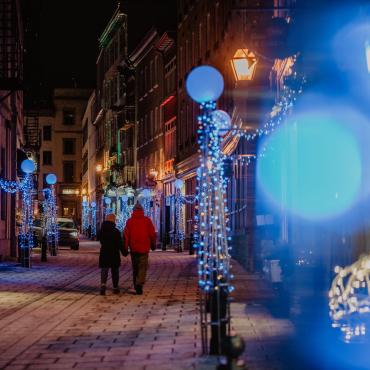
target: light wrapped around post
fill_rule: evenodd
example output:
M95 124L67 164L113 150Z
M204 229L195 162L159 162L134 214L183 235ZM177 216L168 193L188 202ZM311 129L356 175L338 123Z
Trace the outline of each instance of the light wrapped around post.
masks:
M97 223L97 215L96 202L91 202L91 238L93 239L96 237L97 233L96 225Z
M121 196L121 202L122 208L121 206L121 211L118 216L117 221L117 228L121 231L123 231L126 225L127 221L131 216L132 211L133 207L128 205L128 196L125 194Z
M224 132L226 119L224 114L215 115L216 107L216 101L222 93L224 85L222 75L214 68L210 66L202 66L196 68L190 73L186 82L187 91L193 100L200 103L201 112L198 118L198 140L200 155L200 166L197 172L197 190L198 214L195 219L198 229L195 235L195 245L198 249L198 265L199 285L204 293L201 297L201 321L203 353L222 354L222 343L230 330L230 321L228 305L228 294L233 289L230 284L230 258L227 231L228 233L225 201L226 185L223 170L223 155L221 149L221 136ZM207 341L209 327L211 332L211 340L208 348ZM222 120L216 117L221 116Z
M50 186L49 196L47 200L48 212L46 223L47 229L47 240L51 254L55 256L57 255L59 236L59 228L57 220L57 208L55 190L55 185L57 181L57 178L55 174L48 174L46 177L46 181Z
M111 199L109 197L105 197L104 200L105 209L104 210L104 216L105 216L112 213L111 204Z
M151 217L151 211L150 207L151 199L151 192L149 189L145 189L141 192L142 200L139 202L142 204L144 211L145 216L152 218Z
M87 234L89 228L90 210L90 206L88 201L87 200L83 200L82 203L82 230L83 234Z

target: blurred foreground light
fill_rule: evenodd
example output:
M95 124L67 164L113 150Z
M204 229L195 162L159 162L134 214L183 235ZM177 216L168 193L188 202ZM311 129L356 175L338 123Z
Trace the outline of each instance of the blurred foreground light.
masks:
M370 255L363 255L353 264L344 268L336 267L335 269L336 275L333 280L329 294L329 302L330 316L332 320L332 326L336 328L340 328L346 342L351 342L367 335L367 325L369 321L370 315Z
M341 122L329 115L311 112L311 113L297 115L289 122L279 128L269 136L260 148L260 157L257 164L257 177L258 183L269 199L277 206L307 219L314 220L329 218L343 213L352 206L356 199L360 188L362 176L362 165L361 156L356 139L350 130Z
M370 74L370 45L369 41L366 41L365 44L365 49L366 59L368 71Z
M186 89L188 94L192 99L198 103L205 103L211 101L216 101L221 95L223 91L224 87L224 80L220 72L215 68L211 66L207 65L202 65L192 70L189 74L186 81Z

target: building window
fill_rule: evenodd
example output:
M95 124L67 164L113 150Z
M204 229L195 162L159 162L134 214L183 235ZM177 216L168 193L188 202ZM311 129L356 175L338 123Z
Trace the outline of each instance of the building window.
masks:
M72 138L64 138L63 141L63 154L68 155L74 155L75 153L76 139Z
M43 126L43 141L51 141L52 139L52 129L51 125L47 125L49 126Z
M64 161L63 164L63 174L64 182L67 183L71 183L75 182L74 170L75 168L75 162L73 161Z
M43 165L52 165L52 151L43 151Z
M74 125L75 123L75 109L73 108L64 108L63 113L63 124L66 125Z

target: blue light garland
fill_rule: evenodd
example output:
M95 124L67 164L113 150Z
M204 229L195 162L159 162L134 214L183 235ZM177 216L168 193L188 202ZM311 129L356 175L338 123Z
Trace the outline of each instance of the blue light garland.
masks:
M127 221L131 216L133 208L133 206L132 205L128 205L128 196L126 195L122 195L121 198L121 210L118 215L117 218L117 228L121 231L123 231L126 225Z
M222 128L222 123L214 119L215 115L213 113L217 107L215 102L201 103L201 114L198 118L199 125L198 132L200 152L200 166L197 172L197 189L198 214L195 219L198 226L195 235L195 247L198 248L198 265L199 285L201 289L207 292L218 290L222 286L226 287L230 292L234 288L229 284L230 278L230 258L228 242L228 235L229 229L226 225L228 221L226 215L227 210L226 205L226 182L224 177L223 162L224 157L221 151L221 147L220 128Z
M91 205L91 238L95 238L97 234L97 211L96 202L92 202Z
M52 184L49 188L43 190L44 194L43 210L44 216L44 225L46 233L48 248L51 251L52 255L56 255L57 247L58 249L59 232L59 228L57 220L57 208L56 203L55 188Z
M34 186L33 185L33 176L32 174L35 168L35 163L31 160L27 159L22 162L21 167L25 175L24 179L21 182L5 180L0 178L0 186L2 190L13 195L17 192L22 192L22 221L19 239L20 247L22 251L24 261L23 262L25 267L30 267L30 251L34 246L33 229L32 231L33 223L33 198L32 198Z
M86 235L88 231L90 223L90 212L91 212L89 203L85 200L82 203L82 233Z

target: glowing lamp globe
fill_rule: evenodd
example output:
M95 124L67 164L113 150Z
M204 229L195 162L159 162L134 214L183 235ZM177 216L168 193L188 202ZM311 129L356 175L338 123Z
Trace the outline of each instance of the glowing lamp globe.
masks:
M104 201L106 205L110 205L111 203L111 199L109 197L105 197Z
M95 208L96 206L96 202L92 202L91 205L91 207Z
M27 160L22 161L21 166L22 171L27 174L30 174L34 172L35 170L35 163L31 160L27 159Z
M143 197L150 197L151 195L151 191L148 189L144 189L142 193Z
M52 174L48 174L46 177L46 183L50 185L52 185L56 184L57 180L57 179L56 175L51 173Z
M231 118L228 113L222 110L217 110L212 113L213 120L217 123L217 124L219 131L222 133L229 130L231 127Z
M126 195L122 195L121 199L123 200L121 201L127 202L128 200L128 196Z
M191 71L187 78L186 83L186 89L189 96L195 101L199 103L203 103L211 101L216 101L221 95L223 91L224 87L224 81L223 77L219 71L215 67L207 65L197 67Z
M177 189L181 189L183 186L183 182L184 184L183 180L179 179L176 179L175 184L175 188Z

